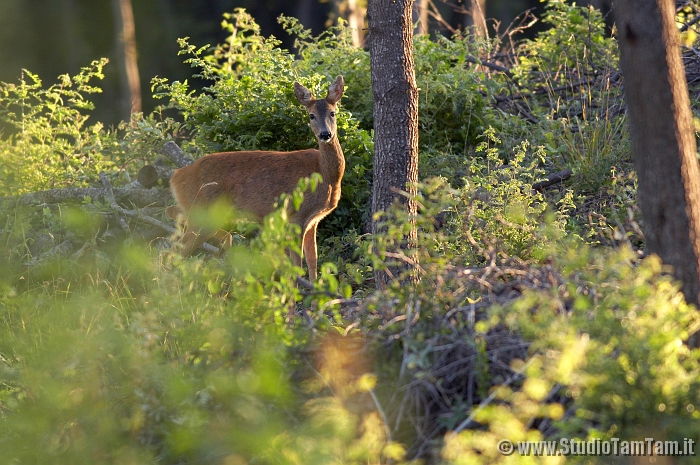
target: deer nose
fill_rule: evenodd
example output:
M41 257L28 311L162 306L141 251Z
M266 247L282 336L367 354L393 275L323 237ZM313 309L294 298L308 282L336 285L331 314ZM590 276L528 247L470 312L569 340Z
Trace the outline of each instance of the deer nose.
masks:
M319 138L322 140L327 141L331 139L332 135L329 131L321 131L319 134Z

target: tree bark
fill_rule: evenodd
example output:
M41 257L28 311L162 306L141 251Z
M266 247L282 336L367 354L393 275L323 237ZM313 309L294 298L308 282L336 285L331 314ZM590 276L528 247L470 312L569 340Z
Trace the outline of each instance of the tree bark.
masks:
M372 208L373 215L387 210L397 201L403 204L411 218L417 213L417 204L403 195L399 191L415 194L418 177L418 89L416 85L412 33L412 0L371 0L368 7L369 34L375 139ZM389 270L389 272L375 271L375 280L378 287L382 288L401 270ZM408 246L415 244L416 232L414 227L407 240ZM373 234L382 233L377 221L373 220L372 226Z
M700 289L700 175L689 97L681 57L679 35L674 21L675 7L673 0L618 0L615 5L623 76L632 143L633 159L639 180L638 195L644 221L643 228L648 252L658 254L663 262L673 267L675 277L682 282L684 295L689 303L698 304Z
M142 110L141 87L137 59L137 53L135 31L135 24L131 0L112 0L117 38L118 48L118 53L121 63L122 86L128 93L128 101L125 107L124 114L126 121L130 120L131 114L141 112Z

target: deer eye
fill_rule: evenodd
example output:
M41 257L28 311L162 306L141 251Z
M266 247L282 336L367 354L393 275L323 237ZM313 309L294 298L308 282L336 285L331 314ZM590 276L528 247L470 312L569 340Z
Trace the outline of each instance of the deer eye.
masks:
M311 120L314 120L315 119L315 115L314 114L310 114L309 116Z
M333 111L332 112L331 110L330 115L333 119L336 115L337 114Z

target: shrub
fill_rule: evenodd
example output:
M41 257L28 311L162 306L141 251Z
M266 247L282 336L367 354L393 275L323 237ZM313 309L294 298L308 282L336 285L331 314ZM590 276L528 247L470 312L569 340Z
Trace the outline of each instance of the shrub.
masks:
M0 276L0 408L3 414L0 430L3 458L10 463L175 463L192 462L223 463L255 461L262 463L360 463L381 456L387 442L376 413L350 412L343 399L312 388L303 397L292 383L292 375L311 362L304 348L314 333L304 326L291 330L282 322L288 310L301 298L294 277L297 273L284 249L297 247L298 228L287 223L282 210L268 217L259 235L247 246L234 247L224 259L209 260L169 258L144 244L134 243L109 258L107 269L88 259L90 252L79 259L65 259L53 264L54 274L35 282L22 266L3 267ZM334 376L343 376L344 396L372 388L371 376L361 383L353 376L325 371L311 374L310 381L323 386L335 383ZM328 265L320 268L319 287L330 295L339 289ZM365 435L355 435L363 424ZM396 445L386 453L398 454Z
M86 127L88 116L83 112L94 107L85 96L101 90L91 85L90 81L102 78L102 69L107 60L94 61L90 67L83 68L79 74L73 77L65 75L59 77L59 82L44 89L39 77L25 70L19 84L0 83L0 122L6 132L0 140L0 157L4 161L0 165L0 190L4 195L23 193L45 188L70 185L84 185L98 171L111 163L103 157L96 145L99 139L100 126Z
M700 426L700 417L695 406L700 393L698 351L691 351L682 341L700 327L700 313L685 303L678 286L663 274L658 257L650 257L636 267L632 265L633 256L628 249L594 252L576 243L567 243L568 249L557 249L557 267L565 273L566 284L543 291L529 291L521 298L497 311L491 323L504 322L531 342L531 359L514 361L513 367L525 376L515 387L497 387L496 401L479 409L476 419L488 428L481 431L465 431L457 435L448 435L443 455L451 463L529 463L537 457L499 454L495 444L502 439L516 441L552 439L605 440L612 438L641 441L648 439L678 441L682 448L685 438L697 437ZM607 463L609 459L591 462L591 456L572 456L566 458L578 463ZM563 463L564 456L544 457L554 463Z

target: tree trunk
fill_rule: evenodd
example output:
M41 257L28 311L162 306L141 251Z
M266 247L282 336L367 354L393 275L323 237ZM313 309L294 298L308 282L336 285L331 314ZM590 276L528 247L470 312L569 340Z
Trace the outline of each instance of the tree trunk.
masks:
M76 26L79 20L78 12L75 4L75 0L62 0L60 4L60 12L61 25L60 32L63 40L67 46L68 52L68 61L69 69L74 70L78 70L83 63L85 55L84 43L79 34L79 30Z
M472 0L469 9L469 14L467 17L467 26L473 26L475 35L481 37L488 38L488 34L485 14L486 10L486 0Z
M647 251L659 255L664 263L673 266L675 277L682 282L684 294L688 302L697 305L700 286L700 170L687 86L681 58L679 36L674 20L675 6L673 0L618 0L615 5L624 84L632 143L633 158L639 181L638 196L644 222L644 229Z
M403 204L411 217L416 216L417 204L401 194L397 190L415 194L415 184L418 179L418 89L416 85L412 35L412 0L371 0L368 7L369 34L375 139L372 208L373 215L379 212L386 211L397 201ZM400 270L375 272L375 280L378 287L382 289ZM416 242L416 232L415 227L407 239L409 247ZM373 234L382 233L375 219L372 224Z
M346 18L348 22L348 26L351 30L352 34L353 44L356 47L361 47L364 40L364 20L366 12L366 8L362 8L357 4L357 0L348 0L346 10Z
M124 114L126 121L130 120L131 114L142 111L141 88L137 60L137 53L135 31L135 25L132 5L131 0L112 0L116 33L117 35L118 53L121 63L122 88L128 92L128 100L125 105Z
M317 6L317 3L312 0L298 0L294 16L298 19L305 28L311 29L313 24L313 16L314 10Z
M417 24L413 34L419 35L422 34L429 34L428 10L429 6L429 0L415 0L413 7L412 20L414 24Z

